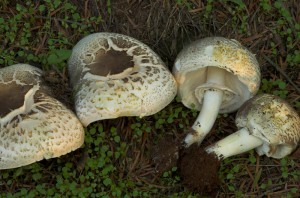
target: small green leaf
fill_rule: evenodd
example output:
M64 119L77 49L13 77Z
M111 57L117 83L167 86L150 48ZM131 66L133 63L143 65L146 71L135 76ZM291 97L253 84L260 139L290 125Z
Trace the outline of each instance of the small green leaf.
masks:
M54 0L53 4L54 2L54 8L56 8L61 4L61 0Z
M250 155L249 157L249 161L253 164L257 163L256 162L256 157L254 155Z
M227 0L230 1L238 5L240 6L238 7L245 8L246 7L245 3L241 0Z
M105 178L103 182L104 185L107 186L111 184L112 182L110 178Z
M177 171L177 167L172 167L171 171L173 172Z
M33 174L32 177L34 181L37 181L42 178L42 174L38 172L38 173Z
M286 158L282 158L281 161L280 161L282 166L287 166L287 159Z
M120 136L115 136L114 139L115 142L119 143L120 141Z
M228 189L233 192L234 190L235 192L235 190L234 186L230 186L232 185L228 186Z
M94 135L96 132L96 128L94 127L89 130L89 134Z
M50 64L57 64L62 62L68 59L71 55L72 51L70 50L63 49L59 49L57 50L52 50L49 54L47 60L49 65Z
M168 177L169 176L169 172L164 172L163 175L163 177Z
M45 9L46 8L45 5L40 5L39 8L38 8L40 12L43 12Z
M288 178L288 172L284 171L283 173L282 171L282 177L284 178Z
M234 177L234 175L230 173L226 175L228 176L225 178L229 179L233 179Z
M14 173L13 177L16 178L22 174L23 173L23 169L21 168L20 168L16 169L16 171Z
M296 193L297 193L299 189L295 188L291 188L291 193L295 194Z
M267 184L264 183L259 186L263 189L266 189L267 188Z
M56 64L60 62L58 56L55 54L50 54L47 59L48 63L51 64Z
M234 166L233 170L235 173L239 172L240 167L239 164L235 166Z

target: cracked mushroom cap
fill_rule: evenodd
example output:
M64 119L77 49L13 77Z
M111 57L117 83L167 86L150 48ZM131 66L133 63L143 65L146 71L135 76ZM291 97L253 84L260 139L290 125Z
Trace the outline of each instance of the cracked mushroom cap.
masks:
M240 129L245 127L249 130L250 134L263 140L263 145L255 149L260 156L264 154L269 157L278 158L282 158L287 155L291 153L297 146L300 140L300 118L296 111L286 102L280 98L276 96L267 94L262 94L252 98L244 104L239 110L236 116L236 124Z
M207 90L216 89L225 91L219 113L228 113L236 110L247 100L255 95L259 88L261 75L259 65L254 55L239 43L235 40L221 37L209 37L198 40L185 47L177 56L173 69L173 73L178 84L178 94L181 98L184 105L190 108L201 110L202 104L198 101L202 101L204 93ZM217 67L226 70L225 85L219 85L208 83L206 83L207 67Z
M157 54L151 50L148 46L133 38L124 35L113 33L94 33L80 40L74 47L68 63L68 67L71 85L73 86L76 112L83 125L86 126L94 121L119 117L124 116L137 116L141 117L151 115L156 113L168 105L174 98L177 92L177 85L175 80L171 73Z
M83 144L84 138L84 130L80 122L72 111L68 109L60 102L49 95L49 89L43 85L42 78L42 71L35 67L25 64L17 64L0 69L0 169L7 169L19 167L27 165L43 159L58 157L79 148Z

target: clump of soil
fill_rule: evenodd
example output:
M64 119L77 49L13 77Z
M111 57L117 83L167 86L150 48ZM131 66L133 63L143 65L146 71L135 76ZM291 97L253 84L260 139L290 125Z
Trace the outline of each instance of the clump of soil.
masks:
M219 187L220 181L218 175L218 171L220 167L220 162L214 154L209 154L201 147L196 144L194 144L187 148L182 148L181 145L182 139L178 139L175 140L170 137L165 137L153 148L152 155L152 160L155 166L155 168L158 174L162 174L163 172L167 171L173 167L177 166L182 183L186 188L193 192L205 195L211 195L215 193Z
M219 188L220 182L218 175L218 171L220 167L220 162L214 154L209 154L202 148L196 144L194 144L189 147L182 149L180 152L179 160L178 162L179 174L182 180L183 185L191 191L196 192L200 194L213 194Z
M170 137L169 138L165 138L160 141L153 149L152 154L152 160L155 165L155 169L158 174L161 174L166 171L177 165L177 161L179 157L179 148L180 142L175 140Z

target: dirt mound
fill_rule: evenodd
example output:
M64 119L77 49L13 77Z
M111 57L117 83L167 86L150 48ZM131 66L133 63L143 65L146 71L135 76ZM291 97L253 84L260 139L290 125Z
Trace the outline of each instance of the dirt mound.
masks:
M181 142L180 140L175 140L170 137L162 139L153 149L152 158L153 163L155 164L155 168L158 174L162 174L164 172L169 170L173 167L177 166L178 168L179 176L181 177L182 183L186 188L190 191L205 195L211 195L216 193L219 187L220 183L218 176L218 171L220 167L220 162L215 155L209 154L201 147L196 144L194 144L187 148L180 148Z
M168 137L170 138L165 138L158 143L153 149L152 154L152 160L155 165L155 169L158 174L162 174L163 172L167 171L173 167L175 167L176 166L179 155L179 148L180 142L173 139L171 138L173 137Z
M183 185L191 191L196 192L202 194L214 194L218 189L220 182L218 175L218 171L220 166L220 161L216 157L216 156L212 154L208 154L204 149L197 145L194 144L189 147L180 151L180 155L178 163L179 173L182 180Z

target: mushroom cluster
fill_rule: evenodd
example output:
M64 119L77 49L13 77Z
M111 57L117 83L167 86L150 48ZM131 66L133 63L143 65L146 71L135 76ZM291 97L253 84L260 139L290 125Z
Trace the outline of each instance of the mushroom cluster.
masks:
M0 69L0 160L0 169L7 169L14 168L30 164L45 158L55 158L70 152L78 148L83 144L84 138L84 129L74 113L63 104L51 96L49 88L45 86L42 78L43 72L39 69L30 65L24 64L17 64Z
M137 116L141 117L154 114L166 107L174 98L177 92L177 85L175 80L171 73L157 54L151 50L148 46L137 40L128 36L115 33L94 33L84 38L77 43L73 49L68 65L70 81L74 91L76 114L84 126L88 126L92 122L99 120L115 118L123 116Z
M200 144L211 129L219 113L229 113L235 111L246 101L255 95L259 88L261 75L259 65L254 55L239 43L235 40L231 40L221 37L207 37L193 42L182 50L178 55L175 61L173 69L173 73L178 84L178 93L184 105L189 108L201 111L198 117L192 127L192 132L186 136L184 143L188 146L196 142Z
M194 143L201 143L212 127L219 113L228 113L238 110L236 121L239 131L206 148L206 152L215 154L220 160L255 148L259 155L265 155L276 158L281 158L291 153L296 147L300 139L300 119L297 113L285 102L277 97L266 94L255 96L258 90L260 82L260 71L258 63L254 55L236 41L218 37L210 37L195 41L182 50L176 58L173 69L174 77L159 56L146 45L135 39L118 33L95 33L85 37L75 45L68 63L69 78L74 91L75 109L77 116L63 104L52 96L50 88L44 84L42 70L27 64L17 64L0 69L0 169L5 169L23 166L43 159L58 157L79 148L83 144L84 138L84 131L83 126L87 126L94 121L115 118L123 116L137 116L141 117L155 114L167 106L174 98L177 92L185 106L201 111L197 119L192 126L192 132L187 135L184 140L185 145L189 146Z
M219 166L222 160L231 156L243 153L255 148L258 154L279 159L288 155L298 146L300 139L300 118L296 111L286 102L277 96L266 94L261 94L254 97L243 104L237 113L235 122L239 129L238 131L209 146L204 149L194 144L189 147L184 149L186 156L180 156L178 166L183 180L183 184L188 188L194 191L202 193L212 193L218 183L218 174ZM190 154L195 150L197 154ZM194 161L190 162L192 157ZM207 174L207 170L209 170L209 174Z

